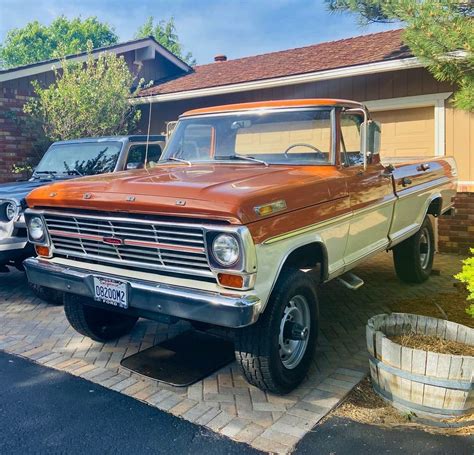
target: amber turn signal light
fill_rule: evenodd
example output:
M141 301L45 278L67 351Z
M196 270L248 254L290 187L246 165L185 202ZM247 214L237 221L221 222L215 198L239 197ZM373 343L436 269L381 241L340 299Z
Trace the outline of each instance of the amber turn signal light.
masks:
M45 246L36 245L35 248L36 252L38 256L49 257L50 255L50 251L49 247Z
M239 289L243 287L244 281L243 277L239 275L235 275L222 273L218 273L218 278L219 284L226 287L237 288Z

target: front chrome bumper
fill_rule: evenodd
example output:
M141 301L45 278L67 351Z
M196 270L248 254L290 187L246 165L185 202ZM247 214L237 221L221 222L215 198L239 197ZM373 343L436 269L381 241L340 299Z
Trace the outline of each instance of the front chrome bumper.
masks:
M215 325L234 328L244 327L257 321L261 307L261 300L253 295L243 296L207 291L179 286L126 278L118 276L95 273L86 270L53 263L49 261L36 258L27 258L23 264L30 282L62 291L83 296L92 299L94 295L93 276L113 278L125 281L129 284L128 295L129 309L120 311L132 312L136 315L151 318L155 315L164 315L184 319L209 323ZM108 304L95 303L103 308L109 308Z

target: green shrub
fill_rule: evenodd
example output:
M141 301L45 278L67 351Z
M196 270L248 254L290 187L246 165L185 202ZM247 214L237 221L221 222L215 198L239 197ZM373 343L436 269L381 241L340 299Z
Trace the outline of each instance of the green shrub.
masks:
M455 278L462 282L466 284L466 287L469 294L467 298L469 300L474 300L474 256L468 258L463 261L463 266L462 270L459 274L455 275ZM474 317L474 303L471 303L467 309L466 308L467 313ZM473 255L474 253L474 248L470 250Z

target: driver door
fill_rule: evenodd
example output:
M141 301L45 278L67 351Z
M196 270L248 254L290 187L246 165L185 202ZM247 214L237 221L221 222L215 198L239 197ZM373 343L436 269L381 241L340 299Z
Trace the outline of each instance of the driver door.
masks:
M351 211L353 215L351 219L344 257L345 266L348 268L364 258L371 253L389 245L388 233L390 228L395 200L391 179L387 177L377 154L369 157L366 169L364 171L363 156L361 149L361 125L364 117L350 113L341 113L341 154L342 172L345 177L349 194Z

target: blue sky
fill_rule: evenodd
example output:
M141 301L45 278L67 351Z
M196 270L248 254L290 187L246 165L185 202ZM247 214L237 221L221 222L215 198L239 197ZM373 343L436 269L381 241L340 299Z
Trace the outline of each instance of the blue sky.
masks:
M235 0L231 1L217 0L176 0L172 1L158 0L125 1L101 0L0 0L0 42L10 28L21 27L34 19L47 24L59 15L88 17L95 16L114 27L121 40L132 39L137 28L151 15L158 19L166 19L174 15L180 38L185 48L193 53L199 64L211 62L216 54L225 53L229 59L258 54L389 29L397 27L393 25L373 25L361 28L354 16L347 14L334 15L327 12L323 0Z

